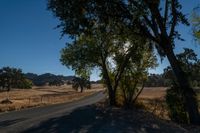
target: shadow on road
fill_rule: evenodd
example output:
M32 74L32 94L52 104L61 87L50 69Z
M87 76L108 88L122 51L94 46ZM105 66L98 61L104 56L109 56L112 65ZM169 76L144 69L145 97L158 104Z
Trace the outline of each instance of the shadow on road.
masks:
M105 120L102 116L103 116L103 113L99 110L94 107L89 106L81 108L75 110L71 113L67 115L61 116L63 117L58 117L50 119L49 120L42 123L39 126L35 127L34 127L23 132L26 133L42 133L46 132L65 133L71 132L75 133L80 132L89 132L93 133L94 132L100 128L102 124L103 124Z
M128 133L169 133L173 132L174 133L180 133L186 132L182 129L173 124L170 124L164 121L160 120L159 120L150 114L146 114L145 112L137 111L132 111L114 110L110 110L104 111L106 110L99 109L94 106L87 106L75 110L69 114L65 115L61 117L56 117L48 120L35 127L33 127L23 132L24 133L86 133L84 132L91 133L119 133L123 132Z
M0 124L0 129L2 127L6 127L12 125L16 123L22 122L23 121L27 119L24 118L22 119L17 119L9 120L1 121Z

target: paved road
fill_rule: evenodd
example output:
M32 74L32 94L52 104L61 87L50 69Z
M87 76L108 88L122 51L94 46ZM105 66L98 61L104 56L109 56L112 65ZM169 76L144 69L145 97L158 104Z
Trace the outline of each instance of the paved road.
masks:
M32 128L33 127L40 125L43 122L56 117L61 117L71 113L72 111L76 109L84 106L93 104L105 98L105 96L102 91L92 95L78 101L75 101L70 103L66 103L54 105L47 106L43 107L28 109L20 111L16 111L5 113L1 113L0 116L0 133L19 133Z

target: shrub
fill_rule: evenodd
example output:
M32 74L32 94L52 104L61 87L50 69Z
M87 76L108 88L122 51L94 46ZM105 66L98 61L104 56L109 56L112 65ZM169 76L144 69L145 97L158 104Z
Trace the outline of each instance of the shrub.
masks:
M167 90L166 99L167 106L169 111L169 116L171 120L177 123L189 123L189 120L188 115L185 108L184 103L183 93L182 92L179 86L175 83L174 82L170 89Z

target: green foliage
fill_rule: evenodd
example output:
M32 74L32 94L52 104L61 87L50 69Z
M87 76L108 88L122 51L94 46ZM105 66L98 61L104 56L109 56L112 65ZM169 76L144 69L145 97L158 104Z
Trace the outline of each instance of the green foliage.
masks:
M31 88L32 86L32 85L31 81L27 80L24 76L21 69L12 68L8 67L2 67L4 68L0 69L0 87L3 89L7 89L5 90L10 91L11 88L20 88L22 89L27 88Z
M27 79L23 79L20 84L19 84L14 88L27 89L31 89L33 85L32 81L31 81Z
M110 97L115 97L116 89L118 88L119 82L122 76L124 71L128 64L129 60L132 60L132 62L136 62L138 59L142 58L141 53L144 52L146 45L141 45L141 43L148 43L145 38L136 37L135 35L130 36L128 35L131 31L120 25L124 28L120 29L115 29L112 23L105 24L97 25L93 28L90 28L92 34L88 35L83 33L79 36L72 42L65 47L61 52L61 61L65 66L70 67L74 70L77 75L87 79L91 72L92 68L97 68L101 70L104 82L107 86L110 95L113 95ZM153 56L152 54L148 57ZM120 34L117 33L120 32ZM148 64L143 64L146 65ZM127 66L130 67L132 66Z
M48 5L48 9L52 11L55 16L60 20L60 24L58 26L62 31L62 35L67 35L71 36L75 43L74 44L84 36L83 42L89 36L90 45L88 48L88 42L85 47L79 46L75 49L76 45L69 51L76 50L69 56L70 61L62 61L65 65L80 69L81 68L88 70L94 66L100 67L101 70L109 91L109 97L114 100L115 93L126 66L127 63L134 52L135 46L149 44L150 47L155 46L161 57L167 56L175 74L179 84L185 93L191 89L187 79L174 54L173 49L175 46L175 39L183 40L180 35L176 27L180 24L189 25L189 24L185 16L181 11L182 6L178 0L166 0L162 2L159 0L133 0L129 1L121 0L106 0L96 1L74 0L49 0ZM188 111L192 122L196 124L200 122L197 105L193 99L187 99L188 102L193 102L194 107L188 107ZM92 51L93 46L98 54L94 53L85 55L85 51ZM125 48L128 41L131 47ZM121 65L117 65L118 59L121 63ZM123 56L113 57L118 54ZM72 60L75 55L75 61ZM64 51L64 55L68 53ZM122 51L126 51L124 55ZM82 60L82 56L86 60ZM88 64L88 60L92 61ZM109 75L113 76L113 80ZM190 95L193 97L194 93ZM79 52L76 51L77 48Z
M184 48L184 51L181 53L176 55L178 60L181 67L184 71L186 76L187 76L192 87L199 87L200 79L200 61L197 57L197 56L192 49ZM168 66L168 67L164 69L164 72L163 77L164 75L165 79L167 79L171 80L171 83L175 81L177 82L176 78L175 77L171 68L171 67Z
M81 90L81 91L82 93L84 88L90 89L91 87L90 81L84 78L79 77L75 77L73 80L72 84L72 88L73 88L78 91L79 86Z
M59 79L55 79L55 80L49 82L49 86L60 86L64 84L64 82L63 81Z
M175 82L171 88L167 90L166 98L166 102L168 107L169 112L169 116L171 119L172 120L178 123L189 123L189 120L188 115L183 102L185 101L183 95L182 90L178 86Z
M156 58L157 57L153 56L152 50L147 47L143 47L137 54L135 53L127 63L127 66L126 66L123 74L119 83L120 83L119 87L120 87L124 101L124 106L127 108L131 108L139 95L142 91L144 87L144 83L147 79L148 71L149 68L152 68L156 66Z

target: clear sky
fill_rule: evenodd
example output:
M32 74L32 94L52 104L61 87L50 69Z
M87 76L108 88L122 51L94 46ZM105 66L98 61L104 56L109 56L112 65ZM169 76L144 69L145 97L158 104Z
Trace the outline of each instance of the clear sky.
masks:
M58 20L54 17L53 17L51 12L47 10L47 0L0 0L0 67L7 66L21 68L25 72L31 72L39 74L45 73L47 72L55 74L70 75L75 73L60 64L59 60L60 56L60 51L65 45L67 38L60 39L60 33L59 29L54 29L58 23ZM182 34L182 37L187 41L183 42L177 41L177 46L175 50L176 53L181 52L183 47L189 47L195 50L196 53L200 56L200 48L193 40L191 34L191 27L179 26L179 29ZM200 0L180 0L183 6L183 10L189 17L192 10L196 5L200 4ZM149 72L156 73L161 73L162 71L168 64L167 60L165 59L162 64L160 64L158 68ZM99 72L95 71L91 78L93 80L98 79L98 73Z

